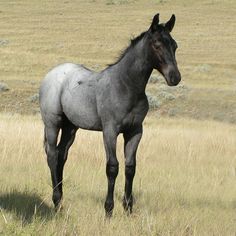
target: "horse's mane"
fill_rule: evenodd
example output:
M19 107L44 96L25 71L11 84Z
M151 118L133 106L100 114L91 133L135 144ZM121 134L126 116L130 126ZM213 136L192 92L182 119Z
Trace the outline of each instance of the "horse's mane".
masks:
M128 53L139 41L143 38L146 33L147 32L144 32L142 33L138 36L130 40L130 44L126 49L122 51L116 62L108 65L109 67L114 65L118 63L122 60L126 53Z

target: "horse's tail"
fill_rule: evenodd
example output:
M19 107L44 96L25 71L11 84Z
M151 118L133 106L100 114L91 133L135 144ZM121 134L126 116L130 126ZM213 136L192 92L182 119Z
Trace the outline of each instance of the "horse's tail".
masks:
M44 138L43 143L44 149L47 155L47 139L46 134L46 130L44 127Z

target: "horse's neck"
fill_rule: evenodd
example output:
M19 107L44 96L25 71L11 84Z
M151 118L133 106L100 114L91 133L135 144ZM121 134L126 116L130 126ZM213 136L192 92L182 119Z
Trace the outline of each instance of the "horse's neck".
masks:
M134 48L130 49L124 56L116 65L116 69L118 73L117 79L121 80L129 86L132 90L137 92L138 93L144 93L145 91L146 85L151 74L153 69L151 67L146 54L145 52L144 45L142 42L140 42L141 46L139 45L135 45Z

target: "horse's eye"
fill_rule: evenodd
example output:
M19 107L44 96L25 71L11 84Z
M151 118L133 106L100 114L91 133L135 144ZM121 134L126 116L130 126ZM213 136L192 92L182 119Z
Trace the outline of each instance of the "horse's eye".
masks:
M153 43L154 48L157 49L161 47L161 43L159 41L155 40Z

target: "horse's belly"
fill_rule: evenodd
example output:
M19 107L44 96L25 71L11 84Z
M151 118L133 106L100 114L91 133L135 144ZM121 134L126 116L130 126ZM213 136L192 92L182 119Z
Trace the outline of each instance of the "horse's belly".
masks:
M83 112L79 111L77 113L77 111L73 113L65 113L65 114L67 117L76 127L84 129L89 130L101 131L102 129L101 120L100 122L99 118L94 116L94 113L87 113L87 115L84 115Z
M77 89L73 91L68 90L63 93L62 98L62 105L63 111L64 113L71 122L76 126L83 129L94 130L98 131L102 130L101 120L97 112L97 107L95 93L94 91L85 88L81 89Z

